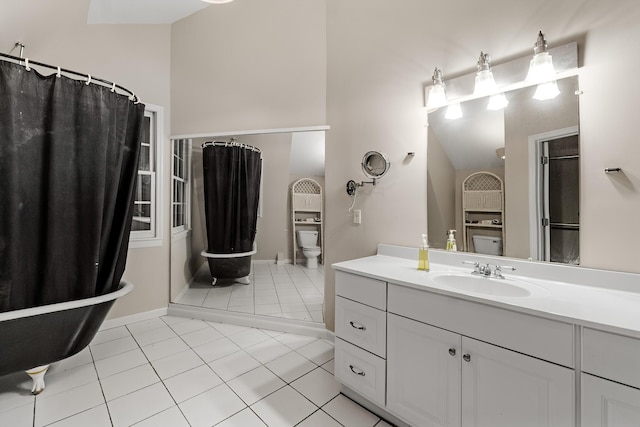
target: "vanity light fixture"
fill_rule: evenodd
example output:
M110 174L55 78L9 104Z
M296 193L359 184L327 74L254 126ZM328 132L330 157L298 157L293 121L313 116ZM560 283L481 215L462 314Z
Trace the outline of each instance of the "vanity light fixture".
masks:
M560 92L557 85L555 68L554 68L551 54L547 50L547 43L541 30L534 46L534 55L530 62L530 67L526 79L527 81L539 83L533 98L539 100L545 100L555 98Z
M492 110L499 110L504 108L508 105L508 101L503 93L495 93L498 89L491 68L489 54L481 51L479 59L477 63L477 68L478 70L475 79L474 95L487 95L492 94L488 104L487 109Z
M445 85L443 81L442 75L442 71L436 67L433 74L432 78L433 84L429 92L427 103L427 110L434 110L442 106L447 104L447 100L445 90Z
M455 103L450 105L449 106L445 114L445 118L451 120L455 120L463 117L463 115L460 103Z

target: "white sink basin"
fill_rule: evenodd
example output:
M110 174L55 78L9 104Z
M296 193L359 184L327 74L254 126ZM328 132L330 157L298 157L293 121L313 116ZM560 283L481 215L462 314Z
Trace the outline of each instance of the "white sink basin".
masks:
M446 287L472 293L495 296L510 297L527 297L544 290L532 284L511 278L502 279L477 275L473 275L470 273L449 273L436 276L430 279L435 284L442 287Z

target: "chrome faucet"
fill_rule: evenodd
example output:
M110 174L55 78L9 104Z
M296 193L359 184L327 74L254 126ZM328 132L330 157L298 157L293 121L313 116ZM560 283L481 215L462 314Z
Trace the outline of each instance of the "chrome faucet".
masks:
M516 269L511 266L506 266L496 265L492 267L492 265L487 263L483 265L478 262L472 261L463 261L463 264L470 264L474 266L473 274L480 275L486 277L490 277L492 276L499 279L503 279L505 278L502 273L503 269L514 271Z

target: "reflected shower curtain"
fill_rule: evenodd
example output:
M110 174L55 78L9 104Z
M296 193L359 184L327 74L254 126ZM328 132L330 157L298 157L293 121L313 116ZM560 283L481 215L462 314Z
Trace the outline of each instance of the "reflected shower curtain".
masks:
M216 254L242 253L251 251L256 234L261 172L261 153L253 148L231 143L204 143L203 151L204 189L208 252Z
M131 102L126 96L111 92L108 88L64 77L46 76L17 64L0 61L0 312L72 300L104 294L117 289L124 270L128 247L144 105Z

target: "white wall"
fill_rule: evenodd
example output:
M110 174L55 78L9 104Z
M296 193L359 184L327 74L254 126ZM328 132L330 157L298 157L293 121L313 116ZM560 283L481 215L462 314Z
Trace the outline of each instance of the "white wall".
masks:
M8 1L1 0L0 5L0 51L8 53L16 42L20 41L26 45L25 56L41 62L55 64L115 82L135 92L145 102L163 106L165 119L164 132L168 137L170 113L169 98L170 25L86 25L89 0L67 0L60 2L37 0ZM117 317L151 310L167 306L169 294L169 211L166 203L165 210L165 238L162 246L148 249L130 249L124 278L132 282L136 288L130 294L116 302L108 317ZM164 200L169 200L168 186ZM165 155L171 154L167 147ZM43 69L46 75L52 72ZM168 138L162 142L168 145Z
M242 0L216 7L209 7L172 25L171 71L172 121L172 135L183 134L320 125L325 124L326 55L324 0Z

